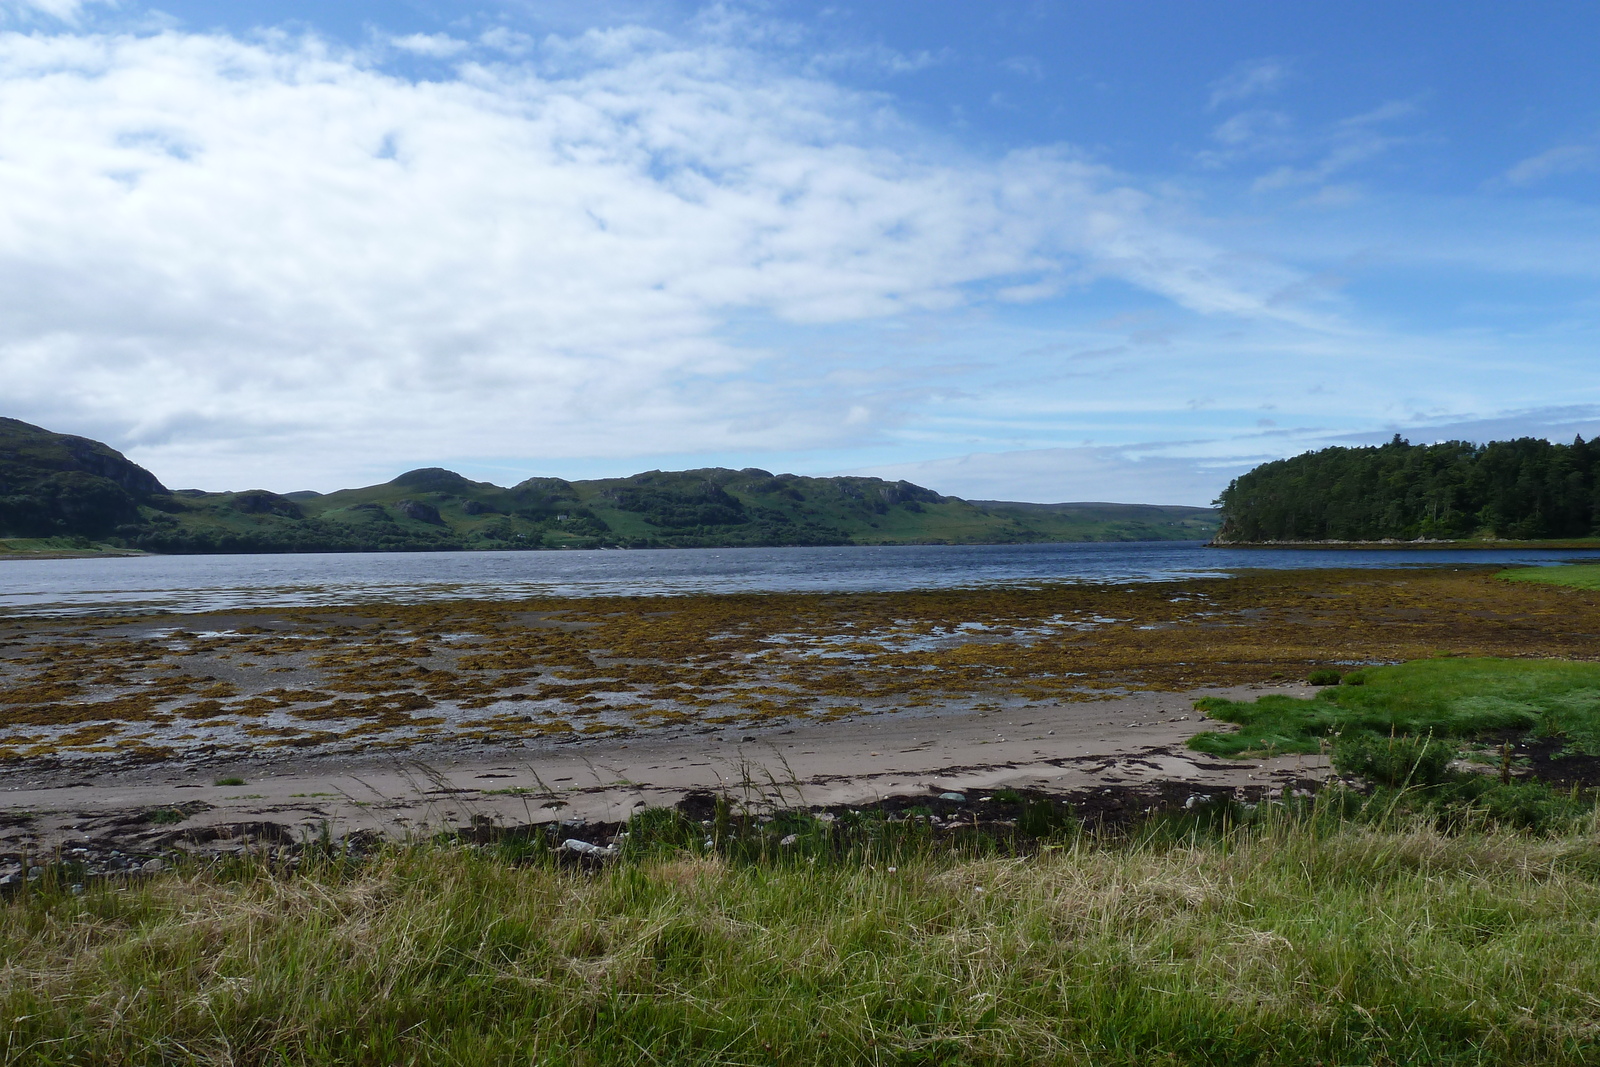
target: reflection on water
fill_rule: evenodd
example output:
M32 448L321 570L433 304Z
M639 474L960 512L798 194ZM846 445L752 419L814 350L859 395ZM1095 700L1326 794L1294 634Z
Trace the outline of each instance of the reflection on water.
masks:
M183 612L377 601L400 602L446 599L516 599L541 596L664 595L711 592L884 591L988 585L1032 585L1061 582L1149 581L1222 575L1241 568L1295 569L1337 567L1458 566L1600 559L1600 550L1253 550L1205 548L1199 541L1028 545L671 549L666 550L172 556L69 560L0 561L0 613L42 615L161 611Z

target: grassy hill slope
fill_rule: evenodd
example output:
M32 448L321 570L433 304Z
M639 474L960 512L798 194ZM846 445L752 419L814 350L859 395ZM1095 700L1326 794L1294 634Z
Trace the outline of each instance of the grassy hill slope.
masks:
M435 467L410 471L387 483L326 494L310 493L168 491L156 478L106 446L1 419L0 485L0 538L85 538L152 552L350 551L629 547L682 547L1165 540L1210 538L1218 525L1211 509L1114 504L1033 504L960 500L909 483L857 477L808 478L759 470L714 468L585 481L535 477L507 489ZM20 505L5 495L12 484L25 487Z

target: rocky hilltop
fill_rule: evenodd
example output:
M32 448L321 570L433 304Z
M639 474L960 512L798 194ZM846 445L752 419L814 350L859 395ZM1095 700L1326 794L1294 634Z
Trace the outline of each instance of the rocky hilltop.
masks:
M578 481L532 478L509 488L471 480L441 467L411 470L384 484L324 494L309 492L167 490L155 476L103 444L6 419L0 421L0 538L87 539L98 544L160 553L744 546L1165 540L1203 540L1214 535L1218 523L1211 509L1154 505L1038 504L960 500L908 482L859 477L810 478L752 468L646 472L625 478Z
M0 418L0 533L14 537L46 537L63 534L94 538L109 537L120 527L143 522L141 509L169 492L154 475L106 445L83 437L57 434L15 419Z

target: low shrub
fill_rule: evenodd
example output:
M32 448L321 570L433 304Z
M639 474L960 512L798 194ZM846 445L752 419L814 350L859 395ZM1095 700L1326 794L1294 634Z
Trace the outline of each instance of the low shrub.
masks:
M1593 814L1593 804L1582 798L1557 792L1541 781L1518 781L1506 783L1482 775L1459 774L1438 789L1434 802L1445 829L1458 829L1476 825L1541 834L1568 832Z
M1334 743L1332 757L1333 766L1341 775L1361 777L1387 787L1437 785L1447 779L1449 764L1458 756L1457 748L1440 740L1402 735L1384 738L1359 734L1351 736L1340 736Z
M1338 670L1327 668L1311 671L1307 679L1309 684L1315 686L1334 686L1339 685L1342 679L1342 674Z

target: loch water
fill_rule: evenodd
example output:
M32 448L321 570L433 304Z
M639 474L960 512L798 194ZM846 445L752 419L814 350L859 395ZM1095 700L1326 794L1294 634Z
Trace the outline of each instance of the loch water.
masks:
M168 611L189 612L367 602L408 602L455 599L516 599L546 596L667 595L698 593L825 591L888 591L979 586L1028 586L1067 582L1139 582L1226 575L1241 569L1370 568L1550 564L1568 560L1600 560L1600 550L1258 549L1209 548L1200 542L1108 542L1014 545L751 548L503 552L264 554L0 561L0 614L54 616Z

